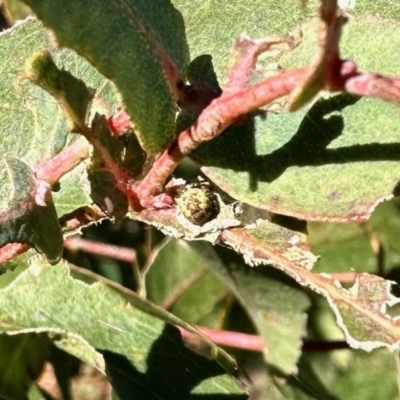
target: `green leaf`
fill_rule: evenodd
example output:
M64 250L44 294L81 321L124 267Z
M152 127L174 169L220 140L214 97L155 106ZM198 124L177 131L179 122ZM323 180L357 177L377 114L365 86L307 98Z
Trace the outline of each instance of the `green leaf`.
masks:
M238 259L231 260L232 255L218 256L210 245L203 242L195 242L185 245L181 242L172 241L160 250L146 277L146 283L149 296L156 302L170 308L172 312L190 321L198 323L199 316L203 316L206 310L212 310L216 299L222 295L212 279L211 282L201 266L206 266L212 272L217 275L221 282L231 290L248 313L256 328L266 341L265 355L267 362L288 373L293 373L296 369L296 363L300 354L302 338L305 333L305 311L309 304L307 297L279 274L259 268L253 269L243 265ZM301 247L305 247L304 238L302 234L271 223L267 221L258 222L257 230L245 229L242 235L238 234L236 240L230 238L225 241L235 247L236 242L244 242L249 233L264 239L271 254L270 263L278 262L283 255L306 268L310 268L315 258ZM256 253L252 256L249 248L248 261L258 263ZM280 342L285 338L285 346ZM204 282L208 286L202 289ZM292 345L287 345L286 340Z
M379 2L372 2L368 0L358 0L355 5L354 9L350 11L350 15L364 15L362 14L369 15L378 15L382 18L388 19L395 20L400 22L400 4L396 2L383 4Z
M391 197L400 173L399 155L400 125L397 108L392 104L368 98L359 99L346 95L335 95L327 98L323 96L311 106L292 114L285 111L275 114L267 113L256 117L246 125L230 127L219 137L209 143L204 143L194 154L194 158L201 165L204 173L231 196L239 200L269 211L308 220L324 220L339 222L366 220L378 202ZM398 74L400 59L396 50L400 44L399 25L391 22L380 21L373 17L353 18L345 28L342 45L343 56L352 58L366 71ZM315 23L303 26L303 42L280 60L283 66L290 67L308 64L315 50ZM363 47L357 46L362 37ZM380 40L382 47L377 45L375 40ZM371 55L369 49L373 49L375 56Z
M384 399L391 400L398 399L399 394L398 389L398 364L395 359L399 355L395 355L386 350L376 350L372 353L356 352L353 354L353 358L350 364L337 380L332 383L332 393L339 398L351 400L361 399L366 400Z
M343 291L343 295L335 296L331 299L330 304L337 317L338 324L344 332L347 342L354 348L359 348L369 351L384 346L392 350L398 349L400 344L400 331L396 323L396 318L392 318L387 311L387 307L399 304L400 300L391 294L391 282L379 277L365 273L357 275L354 285L348 291Z
M400 259L400 251L397 238L400 227L400 214L399 209L400 199L398 197L378 205L368 222L359 224L355 223L337 224L313 222L308 224L309 240L313 253L320 257L314 267L312 272L341 273L352 272L387 273L398 267ZM387 279L395 279L395 276L386 276Z
M378 239L383 248L385 259L385 265L386 269L398 267L400 259L400 249L397 240L397 236L400 229L400 198L398 197L388 202L383 203L379 205L372 215L370 220L368 222L368 226L371 231L372 237Z
M227 71L232 55L232 50L235 40L244 32L252 38L263 38L269 35L288 34L311 17L317 15L316 2L308 1L305 8L301 7L301 1L295 0L286 0L284 8L279 0L253 1L250 7L239 0L222 0L217 3L211 2L184 0L173 0L173 4L181 11L185 21L187 36L192 58L205 54L211 54L214 66L221 84L225 83ZM400 21L400 5L396 2L384 3L365 0L356 0L354 9L348 10L351 17L367 14L378 15L382 18ZM365 41L363 36L360 41L354 41L354 45L360 44L360 48L368 55L371 51L371 47L364 45ZM387 45L377 39L376 43L383 49ZM375 60L380 63L382 59L371 57L371 62ZM375 23L371 22L369 27L373 29ZM316 53L314 48L312 54Z
M71 141L76 138L69 138L68 133L67 122L56 100L40 88L28 82L23 76L26 59L30 57L32 53L42 51L49 45L45 31L39 22L30 19L19 23L10 30L2 32L0 36L0 52L7 58L7 62L1 65L0 94L0 107L3 111L0 117L0 158L11 157L20 160L25 164L24 169L33 168L39 163L49 159L57 154ZM88 201L87 195L82 189L82 185L75 184L65 196L75 194L75 202L79 206L87 205ZM58 192L56 206L64 212L71 212L73 208L66 206L67 200ZM1 193L9 192L14 193L12 182L1 181ZM21 183L18 189L22 192L16 195L22 196L28 189ZM71 174L63 180L67 183L69 179L74 180L74 176ZM59 234L53 237L49 236L49 240L56 240ZM50 220L51 212L43 221ZM54 222L49 224L50 229L54 226ZM83 179L81 171L78 179ZM59 207L60 202L64 207ZM56 256L52 255L53 261Z
M251 6L239 0L224 0L216 2L207 1L173 0L173 4L182 12L185 22L192 59L203 54L210 54L213 60L213 64L220 83L224 83L227 69L229 65L234 41L244 32L252 38L265 37L269 35L286 34L293 30L306 16L315 13L314 4L308 4L305 11L301 8L299 0L286 0L284 8L278 0L257 1L252 2Z
M48 393L44 393L36 384L34 385L32 385L29 391L28 396L28 400L49 400L48 395Z
M398 64L400 57L394 50L396 49L400 39L396 38L400 28L399 26L400 18L397 18L399 21L385 19L368 14L349 19L351 20L343 26L343 33L340 42L340 50L342 59L349 59L355 62L360 72L380 73L390 75L396 75L398 72ZM303 24L301 28L303 36L301 44L292 51L285 54L280 61L283 68L291 68L295 66L307 65L314 57L317 44L317 38L315 34L318 27L318 23L315 19Z
M120 0L111 2L82 0L78 2L48 0L48 1L27 0L25 1L45 24L54 31L61 45L72 48L92 63L101 73L114 82L122 96L125 107L132 120L137 134L145 150L151 153L158 153L173 139L175 126L175 99L178 90L177 85L182 78L188 59L188 51L185 37L183 21L180 15L168 0L157 0L150 4L132 1L124 2Z
M50 262L55 263L61 258L63 244L63 239L55 208L49 193L49 188L45 182L37 181L33 173L25 163L13 158L5 158L0 164L1 168L0 179L0 196L2 200L0 204L0 247L12 242L25 243L35 247L40 253L44 253Z
M161 335L155 342L147 360L148 367L145 375L139 372L128 363L126 358L108 351L103 352L107 366L108 374L113 383L113 387L121 400L136 398L141 399L175 399L180 398L195 399L199 396L214 398L221 397L228 400L243 400L248 398L246 394L241 394L237 388L224 382L222 376L216 377L222 372L220 367L210 360L195 354L183 346L178 332L171 327L167 325ZM178 360L185 359L183 364Z
M38 377L42 371L45 362L48 358L51 347L51 343L46 334L40 333L28 333L30 334L14 335L0 334L0 350L1 354L0 365L0 392L2 396L19 399L25 399L29 388Z
M340 224L334 224L314 222L308 224L309 240L313 253L320 256L313 269L313 272L337 273L344 272L367 272L374 273L377 269L377 264L376 257L371 246L371 239L365 226L356 223Z
M287 398L304 399L325 399L330 400L341 399L352 400L361 399L365 400L382 399L394 400L398 398L398 373L396 355L385 349L381 349L369 353L361 351L347 350L306 354L302 357L301 366L303 373L297 377L290 380L294 389L302 386L309 390L310 397L300 397L293 395ZM324 387L330 390L319 390Z
M150 270L146 275L146 292L149 299L189 323L212 327L221 327L226 306L226 300L229 300L229 293L224 285L205 266L204 254L192 247L187 242L171 239L160 248L150 266Z
M3 79L0 80L0 105L3 111L0 117L0 127L3 133L0 137L0 155L20 159L33 168L58 154L79 140L78 136L69 133L67 120L56 99L37 86L30 83L24 76L26 58L30 58L34 53L49 51L61 75L75 82L85 91L84 85L78 80L73 78L70 74L83 81L87 87L96 89L96 97L92 106L92 112L97 111L107 115L117 110L119 102L115 87L85 60L71 50L56 48L40 22L31 18L2 33L0 37L0 50L9 61L0 67ZM60 185L55 188L54 199L58 215L60 216L91 204L93 200L89 194L92 190L86 170L88 164L82 163L61 178ZM80 122L85 118L86 106L78 106L73 100L71 106L76 107ZM103 200L108 195L97 192L96 200ZM71 84L64 88L69 96L73 96ZM79 154L77 162L82 161ZM17 46L18 52L14 51Z
M90 201L87 192L88 181L87 166L82 163L72 171L61 178L59 182L60 186L54 191L53 196L55 207L56 205L57 215L62 216L87 205Z
M251 268L243 264L239 257L235 257L233 253L222 250L216 253L208 243L200 242L193 242L189 245L203 256L204 264L219 277L222 282L232 291L248 314L254 325L265 341L264 357L267 363L289 374L297 371L296 364L301 353L302 339L305 334L306 322L306 310L310 304L307 295L281 273L271 268Z
M340 367L336 366L335 358L343 358L341 354L330 352L320 352L322 353L312 354L303 353L299 363L299 374L296 376L289 376L284 385L279 385L281 390L285 395L285 399L308 400L322 399L327 400L337 400L330 391L330 386L331 382L336 375L340 373ZM318 362L314 362L316 358Z
M0 283L0 288L7 286L10 282L16 278L21 272L27 268L28 260L37 253L34 249L30 249L4 263L1 264L0 269L0 275L2 275Z
M336 317L338 325L342 330L348 343L351 347L368 351L382 347L386 347L392 350L398 349L400 344L400 331L395 319L387 310L388 306L393 306L399 304L400 300L391 293L391 282L377 276L364 273L358 274L354 285L349 289L345 289L334 279L327 274L313 274L306 265L315 262L315 256L308 252L307 246L298 233L293 232L284 238L278 236L275 243L268 240L269 222L263 220L261 232L256 227L253 231L249 229L238 228L223 232L224 242L231 245L235 250L243 254L252 265L265 265L273 263L276 267L295 279L301 285L307 287L326 298Z
M44 50L46 46L46 33L39 23L35 23L32 19L26 22L20 23L11 29L0 34L0 53L8 60L0 65L0 107L2 111L0 122L1 133L0 138L0 157L9 156L21 159L32 167L36 163L54 156L66 145L68 132L66 123L55 99L39 88L31 84L23 78L24 67L26 59L36 51Z
M5 13L9 23L14 24L16 21L24 19L30 15L32 14L31 10L24 4L19 0L4 0L3 3L4 3L6 7L6 11Z
M27 332L47 332L55 345L82 360L107 373L115 383L116 390L120 387L118 380L122 376L126 385L138 392L146 392L149 398L175 398L195 393L229 394L238 399L246 398L243 392L215 361L216 359L232 372L237 368L229 356L210 342L204 342L213 359L208 359L193 353L185 347L178 331L174 328L165 324L167 322L179 325L194 332L193 328L130 291L90 273L74 268L74 274L84 279L87 283L70 277L66 262L52 267L37 257L31 260L30 267L6 287L0 290L0 330L4 332L22 333Z
M83 81L76 78L70 73L66 71L58 69L51 56L48 52L39 52L26 61L26 75L32 82L45 90L57 100L69 122L69 131L76 132L80 132L86 127L87 123L89 109L94 93L87 88Z
M269 35L288 34L311 17L317 15L316 3L309 0L304 8L299 0L287 0L283 8L278 0L256 1L249 7L239 0L222 0L217 3L210 2L183 0L173 0L173 4L181 11L185 21L186 31L191 52L192 59L203 54L210 54L213 59L213 64L221 84L225 83L232 56L232 50L235 41L243 31L252 38L263 38ZM347 10L351 17L358 16L368 13L372 15L378 15L383 18L400 21L400 6L395 2L390 3L372 2L368 0L357 0L354 9ZM359 46L360 50L369 54L371 47ZM367 42L363 36L362 44ZM312 53L314 56L316 48L314 48ZM371 61L377 59L371 56Z

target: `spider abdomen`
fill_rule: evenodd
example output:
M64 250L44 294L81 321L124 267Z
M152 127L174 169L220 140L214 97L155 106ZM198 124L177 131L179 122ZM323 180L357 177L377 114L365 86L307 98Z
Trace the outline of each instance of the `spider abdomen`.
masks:
M220 210L218 200L215 194L207 187L203 185L193 186L186 187L176 200L179 209L185 218L195 225L203 225L218 216Z

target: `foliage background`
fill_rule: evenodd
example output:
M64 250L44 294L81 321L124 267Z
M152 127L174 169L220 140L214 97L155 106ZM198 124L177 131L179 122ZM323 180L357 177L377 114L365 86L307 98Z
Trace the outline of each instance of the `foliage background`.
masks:
M178 354L201 367L183 382L192 389L186 398L196 398L196 391L208 398L226 392L226 398L244 398L242 386L230 378L235 364L220 349L217 358L229 373L223 373L216 363L202 360L194 352L189 355L163 321L178 325L186 323L222 330L229 330L261 335L267 344L263 352L229 349L253 380L248 386L254 399L314 398L323 399L394 399L398 397L396 357L385 348L371 352L351 349L315 351L321 343L345 339L326 300L296 283L281 272L269 267L249 268L234 251L201 242L190 243L166 237L146 224L128 219L113 225L106 221L84 230L83 238L135 249L135 260L129 263L70 250L64 252L65 260L86 269L72 268L70 277L64 264L51 271L37 258L31 259L28 270L26 261L33 253L26 254L6 265L0 280L1 335L3 390L12 390L17 398L39 374L45 361L52 361L62 390L67 393L67 383L76 370L76 359L107 372L121 398L131 398L132 392L146 399L138 382L148 381L150 386L162 376L167 382L183 379L185 365L173 358ZM398 111L392 106L364 99L341 114L346 129L338 140L321 143L338 154L337 148L351 148L344 154L350 161L346 165L335 163L319 168L330 155L322 152L305 159L306 164L318 158L319 164L291 169L278 180L272 192L293 193L285 205L285 213L302 219L345 218L359 198L361 212L366 212L375 201L390 194L398 180ZM184 17L191 59L204 53L212 54L215 71L220 82L224 81L234 39L244 30L252 37L289 32L304 20L303 32L314 29L309 19L316 14L315 4L309 2L303 12L293 0L282 6L275 2L254 2L250 8L241 2L187 2L178 0L173 3ZM325 272L345 280L348 272L371 272L396 280L399 264L398 239L400 202L395 199L379 205L368 222L339 224L309 221L308 230L312 252L321 256L313 269L314 273ZM364 69L398 75L397 51L399 6L359 1L343 39L343 54L355 58ZM54 100L34 86L22 87L25 97L37 113L18 122L28 133L32 126L51 130L53 142L35 144L20 141L15 149L15 139L3 135L2 152L20 157L31 165L47 151L54 154L65 145L65 121ZM231 195L258 207L270 204L271 185L259 187L254 198L246 188L249 175L238 171L214 149L225 148L224 136L218 146L214 143L199 149L193 158L207 167L202 171ZM279 115L267 125L257 119L256 155L266 153L285 144L310 110L311 106L291 116ZM100 91L110 110L115 111L117 95L87 63L68 50L56 53L56 62ZM62 184L62 190L54 195L58 216L88 203L87 182L78 181L85 172L78 168ZM310 62L311 33L295 53L279 61L286 67ZM19 67L45 39L39 36L34 42L20 41L14 64ZM332 209L332 197L323 203L324 188L332 193L332 179L340 186L335 191L349 200ZM133 290L145 290L149 300L172 313L167 314L116 286L112 282ZM187 160L175 174L190 180L199 174L198 166ZM381 144L379 160L372 159L367 148L360 152L360 145ZM89 394L93 398L104 396L103 385L91 379ZM182 388L167 389L162 385L151 394L163 393L164 398L173 398ZM148 268L145 286L139 286L134 274ZM42 398L38 386L31 386L29 398ZM127 356L137 370L115 357L115 353ZM299 141L286 146L289 153L299 151ZM157 368L169 362L175 367L171 373ZM240 161L241 165L249 165L260 160L251 159ZM95 273L109 279L101 284L84 286L102 280ZM100 177L96 188L103 187L107 177ZM33 37L38 26L29 25L28 29ZM43 118L50 113L59 125ZM130 380L121 378L121 372L129 371ZM42 228L48 230L52 223L45 219ZM21 183L29 185L29 172ZM9 127L7 119L2 119L2 127ZM38 247L47 252L45 241ZM10 87L2 87L2 93L10 92ZM362 160L354 159L354 154L364 156ZM293 231L304 232L304 225ZM201 353L209 352L210 343ZM9 359L16 361L10 368ZM106 195L102 188L99 197Z

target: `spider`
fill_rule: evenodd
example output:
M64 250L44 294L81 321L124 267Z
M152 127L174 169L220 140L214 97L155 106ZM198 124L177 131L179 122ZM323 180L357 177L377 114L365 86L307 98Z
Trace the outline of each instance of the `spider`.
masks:
M210 184L205 182L198 182L186 185L178 191L178 195L175 200L179 209L185 218L189 220L192 224L201 226L217 217L220 211L220 208L217 196L212 190Z

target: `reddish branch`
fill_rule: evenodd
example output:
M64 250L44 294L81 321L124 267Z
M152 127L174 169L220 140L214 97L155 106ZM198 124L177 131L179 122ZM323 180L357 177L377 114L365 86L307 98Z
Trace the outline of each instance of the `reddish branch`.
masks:
M170 146L154 163L146 177L133 189L143 207L149 207L152 197L159 193L167 179L181 160L188 155L203 142L214 139L241 116L246 114L292 92L307 73L308 68L297 68L269 78L258 84L215 99L201 114L196 122L180 134ZM340 91L362 96L375 97L400 104L400 78L389 78L376 74L363 74L357 72L355 64L350 61L335 60L335 62L329 64L335 68L327 77L324 88L334 91Z
M256 352L265 350L265 346L263 338L260 336L241 333L237 332L233 332L216 329L212 329L198 326L196 328L201 332L209 339L216 344L219 345L235 348ZM198 336L182 328L179 328L183 338L195 340L198 339Z
M9 261L15 257L29 250L30 246L26 244L18 243L8 243L0 249L0 264L2 264Z
M58 154L52 158L36 165L34 169L35 173L37 179L45 181L50 184L53 184L59 181L61 177L65 175L68 172L72 170L84 160L88 158L90 151L87 141L83 138L80 138L72 144L64 149Z
M240 349L255 352L261 352L268 349L268 344L265 344L263 339L261 336L221 330L202 327L197 326L196 328L201 332L209 339L217 345ZM303 343L303 351L318 351L323 352L350 348L346 341L324 341L310 340ZM179 328L183 338L194 340L199 338L193 333L189 332L182 328Z
M389 78L376 74L363 74L358 72L355 62L340 59L339 44L341 29L345 19L338 10L336 1L321 1L320 16L322 23L319 35L319 50L316 58L310 67L289 70L279 75L268 78L262 82L248 88L244 87L248 75L251 69L255 64L258 55L270 46L277 44L280 40L271 41L267 43L248 43L240 49L242 53L236 64L228 74L230 80L228 86L219 98L215 99L210 105L203 110L195 124L183 131L171 145L153 165L146 177L133 189L143 207L151 206L152 197L159 193L167 179L181 160L203 142L208 141L216 137L225 129L235 122L239 117L267 104L283 96L293 94L288 107L293 110L301 106L321 90L340 91L362 96L375 97L400 104L400 78Z
M336 1L321 1L320 15L322 26L319 36L319 50L316 59L311 66L289 70L249 87L245 87L247 75L256 62L257 57L261 52L278 43L278 39L267 44L254 43L241 47L241 57L229 74L230 81L221 96L215 99L203 110L194 124L179 134L175 141L167 148L153 164L149 172L141 182L134 182L131 176L121 169L105 147L97 140L89 129L83 133L93 146L101 152L107 169L112 173L117 187L126 194L133 209L137 211L153 206L152 199L163 190L165 182L182 159L188 155L203 142L214 139L242 116L283 96L292 94L292 107L300 106L319 90L341 91L361 96L373 97L400 104L400 78L391 78L376 74L365 74L358 72L354 62L342 60L339 53L340 32L344 19L337 10ZM71 170L90 154L88 148L82 138L51 159L35 167L36 177L51 184L56 182L66 173ZM108 123L112 130L121 133L129 122L124 113L119 113L115 118L111 118Z
M102 154L107 168L112 174L118 188L126 194L130 201L132 208L138 211L152 206L152 199L163 190L164 184L180 161L188 155L202 143L214 139L242 116L279 98L296 92L296 101L309 89L307 85L315 85L310 89L313 93L317 84L317 91L322 89L346 92L362 96L370 96L398 103L400 102L400 79L384 77L376 74L363 74L358 72L355 64L351 61L341 60L338 47L343 18L337 14L336 2L322 2L320 15L323 26L319 35L319 52L312 66L289 70L249 87L245 87L247 76L256 63L258 54L280 44L280 38L268 42L236 42L241 53L234 67L229 72L229 82L221 96L215 99L203 110L194 124L179 134L175 141L167 148L153 164L151 169L141 182L135 182L113 159L106 148L93 136L89 129L83 133L86 137ZM52 184L87 155L87 150L73 145L52 159L36 169L37 177ZM119 113L108 121L111 130L120 133L130 122L125 113ZM312 81L315 73L318 81Z
M72 251L83 251L91 254L103 256L115 259L121 261L131 263L136 261L136 251L128 248L101 243L93 241L82 239L79 237L72 237L64 240L64 247Z
M190 127L181 133L168 149L155 161L150 171L140 184L134 189L143 207L147 207L153 196L158 194L164 183L180 161L203 142L208 141L216 137L240 117L283 96L290 94L304 75L308 68L298 68L283 73L277 76L271 77L256 85L238 91L232 94L220 97L212 101L210 105L203 111L196 122Z
M357 95L377 98L386 101L395 103L400 106L400 78L396 77L387 77L377 74L358 74L345 81L344 87L344 91Z

